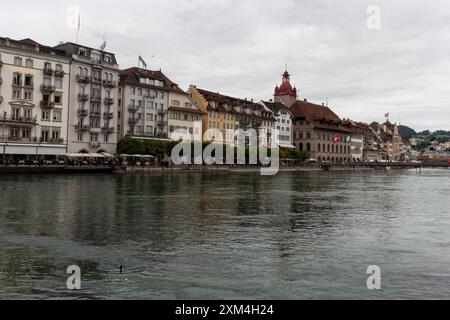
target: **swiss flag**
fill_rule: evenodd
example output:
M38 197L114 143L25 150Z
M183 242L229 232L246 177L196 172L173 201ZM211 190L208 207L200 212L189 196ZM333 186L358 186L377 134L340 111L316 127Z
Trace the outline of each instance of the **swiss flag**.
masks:
M341 136L337 134L336 134L333 139L332 142L334 144L341 142Z

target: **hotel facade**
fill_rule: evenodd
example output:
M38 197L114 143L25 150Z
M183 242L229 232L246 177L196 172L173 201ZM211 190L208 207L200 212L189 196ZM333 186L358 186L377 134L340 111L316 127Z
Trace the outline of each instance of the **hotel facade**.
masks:
M33 160L65 155L68 143L68 123L70 80L70 58L66 57L64 51L42 45L30 39L14 40L7 38L0 38L0 118L1 122L0 151L4 159L15 158Z
M104 153L115 154L117 146L117 108L119 68L114 54L107 52L72 43L64 43L54 47L63 51L67 57L71 59L70 72L70 92L69 99L70 111L68 117L68 153Z

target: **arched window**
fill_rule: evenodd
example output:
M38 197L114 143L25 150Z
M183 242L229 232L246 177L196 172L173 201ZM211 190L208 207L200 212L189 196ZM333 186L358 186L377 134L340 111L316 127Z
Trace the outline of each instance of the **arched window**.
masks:
M332 153L336 152L335 151L335 147L333 144L332 146L331 150L332 148ZM333 159L333 161L334 161L334 160Z
M309 143L307 143L307 151L311 151L311 144Z
M321 145L319 142L318 147L318 152L321 152Z
M330 150L330 146L328 143L327 147L327 151L329 154ZM328 160L329 162L329 159Z
M343 151L343 146L341 144L340 148L340 152L342 155Z
M300 143L299 146L299 150L302 151L303 151L303 143Z

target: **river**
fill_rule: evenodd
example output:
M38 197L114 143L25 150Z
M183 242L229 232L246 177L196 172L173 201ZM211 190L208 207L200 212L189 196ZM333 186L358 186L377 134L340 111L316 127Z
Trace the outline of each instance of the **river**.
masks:
M149 175L80 174L66 175L0 175L0 299L360 299L450 298L450 170L393 170L389 171L331 172L287 172L267 177L254 173L184 173ZM81 290L68 291L66 269L70 264L81 267ZM381 290L367 290L366 281L369 276L366 272L369 265L378 265L381 270ZM122 263L123 273L118 272Z

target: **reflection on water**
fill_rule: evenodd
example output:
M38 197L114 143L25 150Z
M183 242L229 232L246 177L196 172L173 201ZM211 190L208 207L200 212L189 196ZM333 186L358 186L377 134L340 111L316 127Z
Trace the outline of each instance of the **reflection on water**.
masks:
M417 175L415 171L371 172L313 172L283 173L271 178L253 174L174 174L142 176L134 175L2 175L0 185L0 298L60 298L215 299L241 299L390 298L448 298L450 291L450 234L450 183L448 170L430 170ZM73 292L66 289L66 267L74 263L82 268L82 291ZM367 267L374 264L381 266L383 290L374 292L366 289ZM124 264L124 273L120 274L117 267Z

